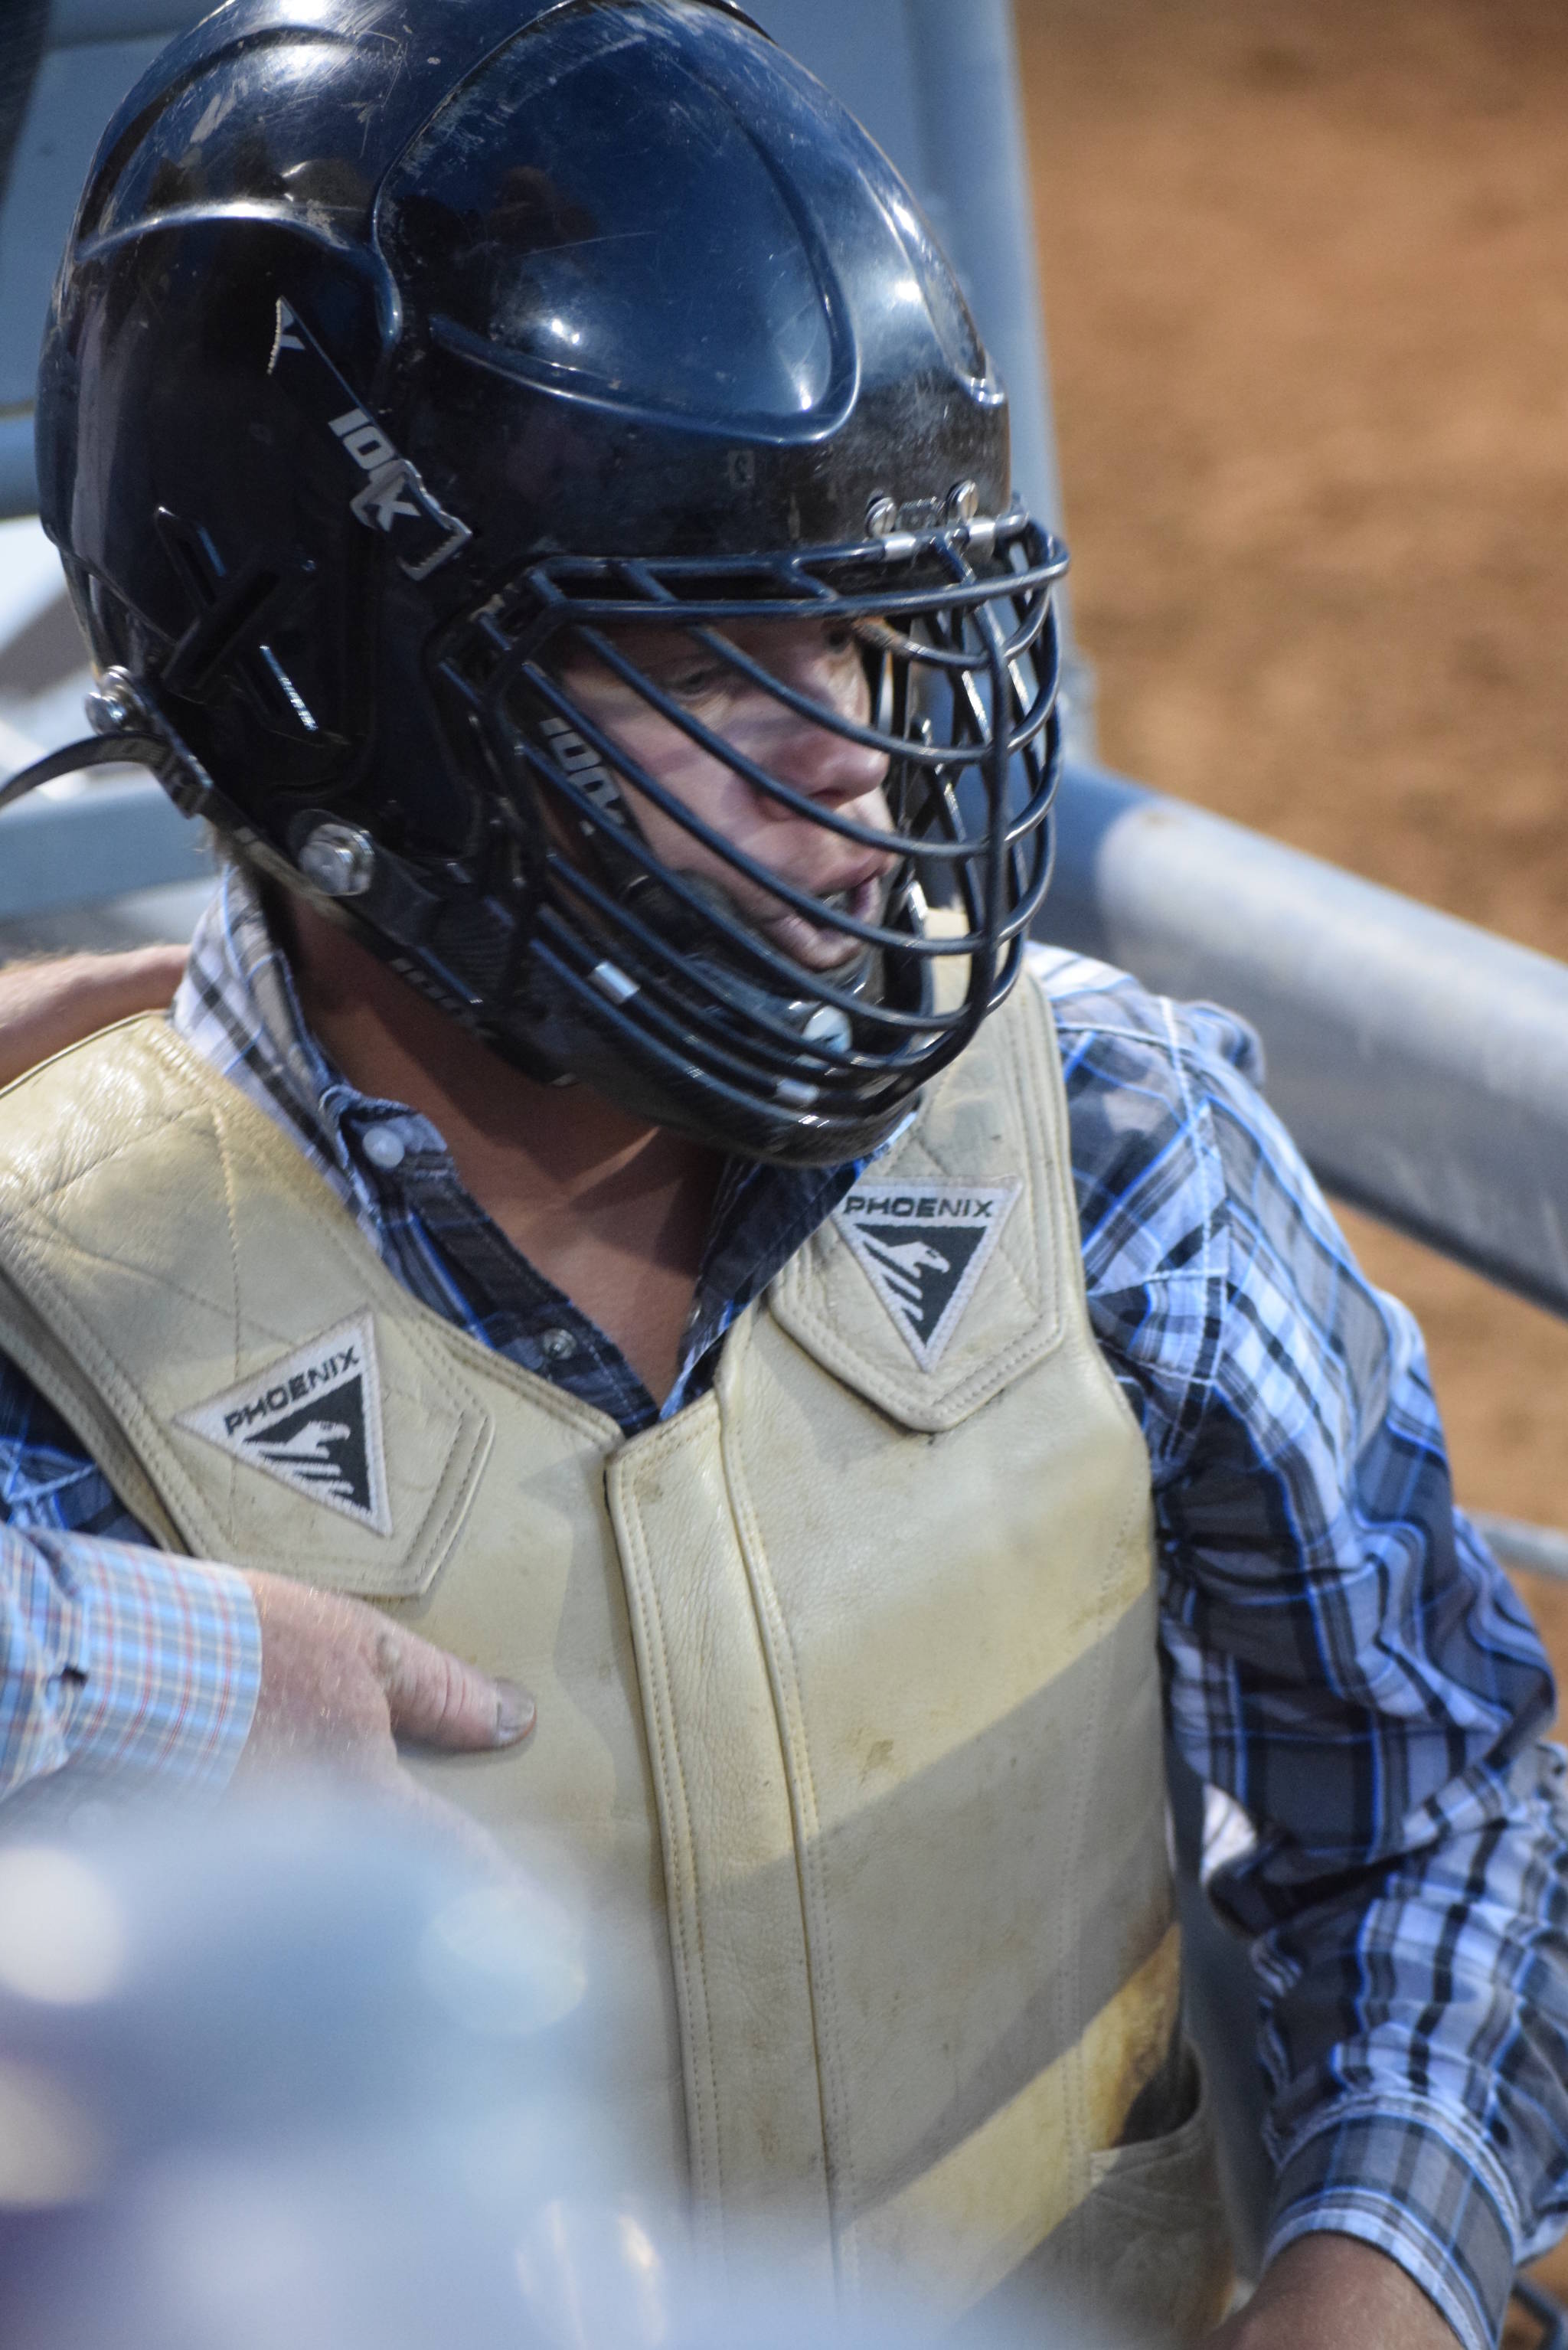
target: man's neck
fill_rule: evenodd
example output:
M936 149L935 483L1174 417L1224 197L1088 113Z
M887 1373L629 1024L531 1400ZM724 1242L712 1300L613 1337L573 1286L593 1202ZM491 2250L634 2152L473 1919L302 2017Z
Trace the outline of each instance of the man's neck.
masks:
M673 1381L720 1170L715 1153L628 1115L586 1087L551 1087L534 1082L431 1004L343 931L303 903L292 900L281 910L291 966L306 1019L350 1083L367 1095L403 1101L439 1127L467 1190L525 1257L613 1338L657 1399Z

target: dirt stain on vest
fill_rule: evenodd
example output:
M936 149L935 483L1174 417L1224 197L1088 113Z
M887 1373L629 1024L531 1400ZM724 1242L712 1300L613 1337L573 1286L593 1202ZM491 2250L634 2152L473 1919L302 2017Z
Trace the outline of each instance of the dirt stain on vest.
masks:
M1197 2074L1179 2025L1179 1934L1175 1926L1169 1924L1149 1957L1125 1983L1115 2002L1115 2033L1095 2052L1090 2110L1109 2125L1105 2143L1124 2146L1167 2135L1189 2117L1197 2102Z

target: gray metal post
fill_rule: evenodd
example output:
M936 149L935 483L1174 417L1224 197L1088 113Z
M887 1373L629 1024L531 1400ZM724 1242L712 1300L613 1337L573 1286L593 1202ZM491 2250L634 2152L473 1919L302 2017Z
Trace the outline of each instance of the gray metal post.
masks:
M1012 0L855 0L847 11L842 0L747 0L750 13L856 113L912 185L958 272L984 339L1010 394L1015 483L1033 511L1061 531L1064 525ZM1073 641L1069 597L1060 605L1067 646L1064 701L1070 748L1081 759L1093 757L1093 677Z
M1033 233L1033 200L1012 0L905 0L915 64L914 82L928 192L942 235L1010 396L1015 481L1033 510L1065 534L1037 255ZM1075 645L1068 590L1059 599L1064 635L1064 710L1069 752L1082 760L1094 757L1093 673Z
M46 54L34 82L16 145L8 186L0 196L0 517L29 513L36 505L31 402L50 286L93 150L115 106L174 31L203 13L201 0L52 0Z
M7 811L0 822L0 921L15 921L140 889L199 880L211 869L204 828L182 816L159 785L138 778L99 782L75 798L60 800L34 795Z
M906 0L925 193L936 226L957 268L1009 395L1012 420L1014 477L1033 509L1060 525L1063 507L1046 364L1043 311L1032 229L1033 202L1021 107L1015 32L1010 0Z

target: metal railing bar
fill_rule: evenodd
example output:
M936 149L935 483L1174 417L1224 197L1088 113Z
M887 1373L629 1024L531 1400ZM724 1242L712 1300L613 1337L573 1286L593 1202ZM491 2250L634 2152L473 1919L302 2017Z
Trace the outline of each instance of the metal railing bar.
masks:
M1568 967L1211 815L1091 767L1068 767L1058 800L1058 865L1036 933L1130 971L1160 993L1215 1000L1239 1012L1260 1031L1267 1060L1266 1092L1327 1189L1552 1311L1568 1315Z
M0 920L8 920L103 901L139 889L198 879L209 867L203 829L180 815L159 785L150 779L100 782L69 799L30 798L0 815Z
M1471 1520L1501 1564L1509 1570L1521 1572L1568 1583L1568 1533L1486 1513L1469 1513Z

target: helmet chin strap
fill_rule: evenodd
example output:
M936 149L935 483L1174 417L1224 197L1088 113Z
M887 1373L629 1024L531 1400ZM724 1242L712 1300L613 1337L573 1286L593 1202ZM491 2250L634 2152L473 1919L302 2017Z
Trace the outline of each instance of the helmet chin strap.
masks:
M82 771L99 764L126 764L145 765L155 770L169 756L169 745L150 735L124 734L109 737L93 735L53 752L9 777L0 787L0 810L37 788L67 774Z
M126 670L112 667L103 671L85 698L85 712L94 733L44 756L0 784L0 810L61 775L104 764L125 764L147 767L185 813L192 813L209 786L205 774L165 721L150 708L147 696Z

